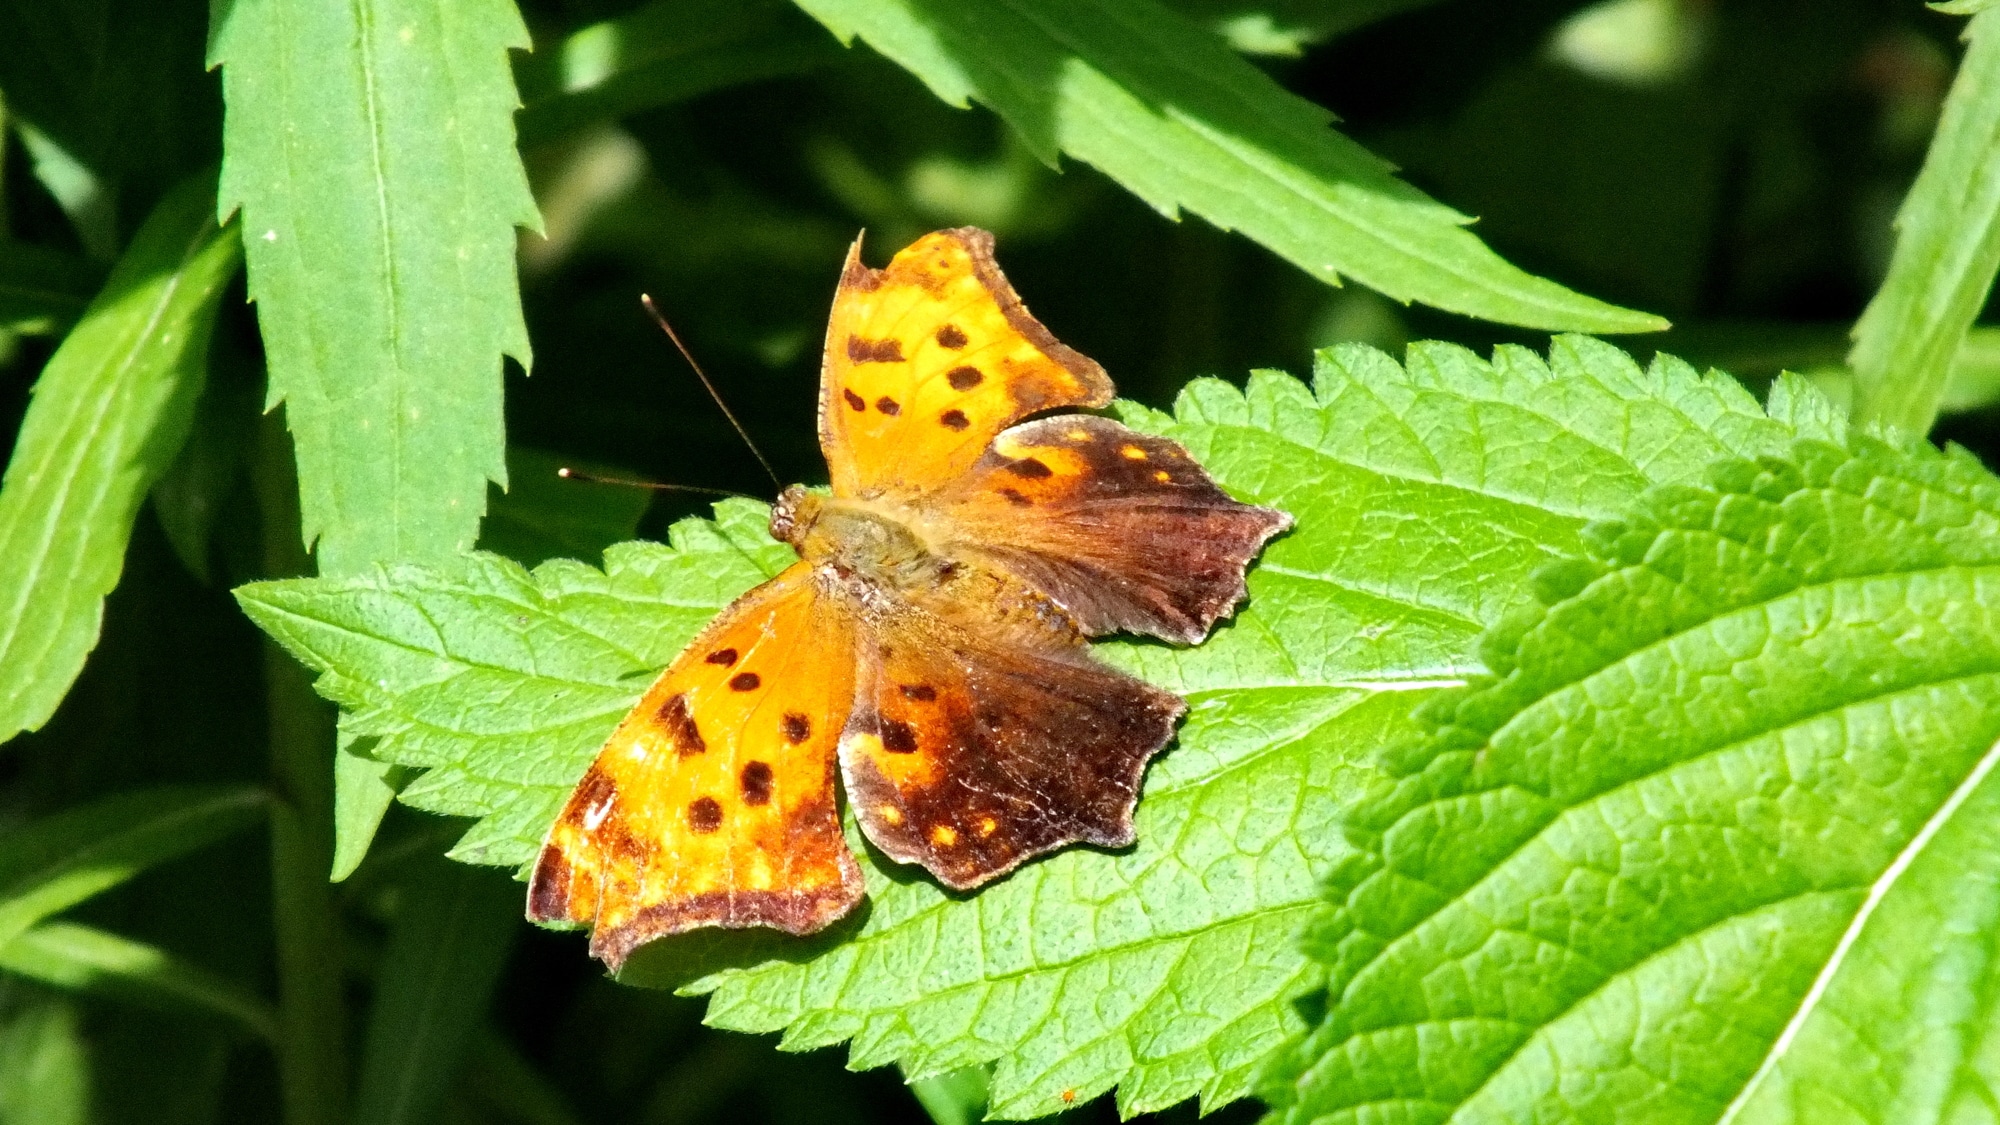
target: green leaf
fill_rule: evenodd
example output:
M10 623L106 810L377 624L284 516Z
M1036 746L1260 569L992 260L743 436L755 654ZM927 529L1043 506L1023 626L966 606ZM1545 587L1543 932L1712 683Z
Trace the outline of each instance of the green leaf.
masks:
M983 1120L988 1100L990 1077L984 1066L973 1066L912 1081L909 1085L913 1095L923 1107L935 1125L976 1125Z
M0 1015L0 1121L12 1125L86 1125L91 1122L91 1072L89 1052L75 1005L62 997L43 997Z
M1560 330L1643 333L1668 326L1658 317L1605 304L1519 270L1501 259L1463 226L1470 220L1396 179L1388 165L1330 128L1332 114L1285 91L1208 31L1153 0L1017 0L968 6L951 0L797 0L846 43L858 36L924 81L939 98L961 108L973 99L1001 114L1043 159L1053 164L1059 151L1094 165L1169 218L1185 208L1223 228L1239 230L1330 285L1347 275L1391 297L1509 324Z
M494 874L430 859L401 888L401 909L391 932L387 955L376 977L376 991L355 1110L355 1125L396 1125L434 1121L460 1069L472 1037L491 1005L493 987L515 936L522 908L519 888Z
M780 0L655 0L622 17L590 25L570 35L553 49L532 57L521 79L528 101L519 118L521 143L526 146L570 135L592 124L645 109L683 101L736 84L802 73L837 61L841 53L821 31Z
M267 802L260 790L233 788L165 787L116 795L14 829L0 840L0 949L41 921L124 882L149 867L194 851L256 820Z
M1327 1014L1267 1090L1282 1122L1354 1121L1399 1108L1411 1120L1907 1122L1984 1119L1991 1036L2000 820L2000 576L2000 484L1968 455L1861 439L1799 442L1786 455L1718 462L1707 485L1654 489L1622 519L1592 526L1588 555L1538 578L1546 605L1496 630L1487 643L1495 680L1429 705L1434 732L1387 757L1388 782L1349 819L1354 856L1337 870L1307 945L1329 972Z
M55 987L78 991L99 992L177 1008L211 1012L234 1020L266 1042L277 1041L276 1015L261 997L153 946L88 926L52 921L29 930L0 948L0 969Z
M282 399L297 448L304 534L325 573L348 574L381 560L446 558L474 541L489 479L504 482L501 353L530 360L515 278L515 228L538 222L514 148L511 117L516 101L506 52L529 45L518 14L503 0L446 4L383 0L337 5L238 0L220 10L210 64L222 66L227 107L221 205L243 213L251 296L256 300L270 370L271 406Z
M1953 360L1986 299L2000 265L2000 12L1983 11L1970 21L1965 34L1969 42L1923 167L1897 215L1898 238L1887 276L1855 327L1855 343L1848 360L1856 375L1856 418L1895 425L1916 434L1927 431L1937 415Z
M1348 852L1334 825L1369 776L1360 762L1408 731L1413 696L1477 671L1480 633L1518 606L1529 573L1582 550L1585 524L1621 512L1652 484L1693 481L1716 457L1780 452L1800 433L1838 432L1824 403L1788 382L1770 418L1734 383L1661 357L1649 371L1595 340L1563 338L1547 359L1509 346L1489 363L1451 345L1416 345L1405 365L1354 345L1322 352L1315 385L1260 372L1244 392L1212 379L1189 385L1171 416L1128 405L1126 421L1178 438L1236 494L1287 509L1299 520L1251 573L1251 603L1202 647L1105 644L1098 651L1191 699L1177 748L1154 766L1138 811L1138 846L1117 854L1069 849L969 897L946 895L930 880L863 855L871 902L866 914L804 943L768 934L710 933L654 944L626 966L626 980L713 992L709 1022L744 1031L784 1030L788 1049L851 1041L852 1066L900 1064L912 1079L993 1062L992 1114L1006 1118L1049 1113L1117 1086L1128 1113L1199 1096L1210 1106L1244 1095L1271 1043L1305 1026L1290 1002L1317 981L1294 936L1318 901L1318 878ZM606 552L604 572L559 559L530 572L487 555L451 568L397 567L364 577L256 583L237 592L251 618L321 675L318 685L381 759L427 770L401 794L416 806L480 819L452 854L475 863L527 864L573 781L651 678L717 609L794 557L766 534L761 504L717 504L717 520L677 523L669 546L624 543Z
M65 330L78 319L103 283L102 270L82 257L30 243L0 239L0 328L22 333L41 334Z
M118 582L133 521L148 490L176 456L202 385L209 332L218 297L237 265L239 245L234 229L219 230L211 216L213 178L199 177L170 194L136 236L107 283L40 375L0 490L0 742L46 723L97 642L104 598Z

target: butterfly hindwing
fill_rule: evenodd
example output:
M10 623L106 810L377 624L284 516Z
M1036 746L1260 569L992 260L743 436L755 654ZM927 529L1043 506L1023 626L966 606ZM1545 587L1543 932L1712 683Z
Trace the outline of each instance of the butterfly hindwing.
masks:
M529 918L594 925L592 951L615 968L637 946L655 937L700 926L768 926L795 933L813 932L848 911L863 893L859 870L841 835L835 792L835 747L852 695L853 630L846 605L821 591L811 567L801 562L731 605L679 655L609 738L549 832L529 890Z
M1245 596L1244 569L1267 539L1291 524L1283 512L1236 502L1175 442L1135 432L1108 418L1071 414L1034 420L1008 429L936 505L956 539L949 547L955 554L989 560L1019 576L1063 606L1089 635L1128 630L1183 643L1196 643Z
M1031 413L1065 406L1103 406L1112 398L1112 383L1096 363L1062 344L1029 314L993 260L991 235L971 227L930 233L902 251L881 271L861 265L859 239L850 252L830 315L821 386L820 431L835 496L919 496L940 489L972 466L1000 430Z
M1178 697L1100 664L1066 622L1022 620L1034 607L1004 594L996 597L933 599L939 614L919 604L904 605L869 623L861 638L856 699L839 751L848 799L868 838L896 861L920 863L947 885L963 890L982 884L1040 854L1077 841L1115 848L1132 841L1132 814L1146 762L1167 742L1184 705ZM977 620L974 606L1015 619Z

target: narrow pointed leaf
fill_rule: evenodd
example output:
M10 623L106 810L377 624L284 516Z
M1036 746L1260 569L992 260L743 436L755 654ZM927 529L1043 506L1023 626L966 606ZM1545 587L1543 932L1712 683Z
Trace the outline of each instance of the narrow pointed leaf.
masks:
M1556 330L1643 333L1668 326L1658 317L1605 304L1505 263L1464 226L1470 220L1395 178L1389 165L1332 129L1332 114L1282 89L1207 30L1154 0L1008 0L970 5L948 0L797 0L844 41L860 39L923 80L940 99L959 107L975 100L999 113L1048 162L1063 152L1098 168L1167 216L1186 209L1225 229L1239 230L1330 285L1347 275L1391 297L1500 322Z
M98 640L104 598L117 584L134 518L150 487L170 466L184 438L203 382L208 338L219 295L238 264L239 245L234 228L219 229L212 216L213 179L199 176L165 199L125 252L112 276L42 371L0 489L0 741L47 722Z
M252 789L163 788L116 795L16 828L0 840L0 948L43 920L120 884L149 867L194 851L256 820L265 806L264 794Z
M529 45L518 14L505 0L377 0L333 5L292 0L239 0L221 8L210 64L222 66L227 112L221 202L223 212L242 211L250 281L266 346L272 405L284 401L298 456L303 531L325 573L349 573L379 560L447 557L475 539L488 479L504 482L501 380L503 352L527 365L529 352L514 273L515 228L538 222L513 143L514 91L507 52Z
M1854 329L1855 343L1848 360L1855 373L1856 417L1925 433L1936 418L1953 362L1986 299L2000 265L2000 10L1976 14L1965 31L1969 42L1923 167L1896 217L1897 243L1887 276Z
M260 997L154 946L89 926L50 921L28 930L0 948L0 969L55 987L130 997L156 1005L215 1013L237 1022L268 1043L277 1041L276 1018L269 1004Z

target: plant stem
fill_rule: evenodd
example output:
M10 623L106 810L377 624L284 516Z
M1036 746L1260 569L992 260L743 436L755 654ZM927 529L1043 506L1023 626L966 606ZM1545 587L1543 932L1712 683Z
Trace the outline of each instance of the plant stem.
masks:
M332 756L335 732L330 708L313 693L307 672L269 638L264 645L272 782L276 797L272 814L272 877L280 1026L278 1059L286 1125L336 1125L346 1119L348 1076L338 917L329 880L333 849ZM256 442L255 483L262 520L264 570L273 577L304 573L309 565L300 540L296 477L290 440L278 413L263 418Z

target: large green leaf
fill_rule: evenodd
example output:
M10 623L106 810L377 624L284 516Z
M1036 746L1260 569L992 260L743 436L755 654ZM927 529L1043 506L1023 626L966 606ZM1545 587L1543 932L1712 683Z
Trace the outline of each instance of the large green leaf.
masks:
M488 479L504 482L501 354L530 359L514 273L515 227L537 223L513 141L515 98L507 51L529 45L518 14L506 0L365 0L353 4L236 0L218 8L210 65L222 66L227 110L221 208L242 213L251 295L256 300L270 374L270 405L283 401L297 450L304 534L325 573L344 574L383 560L446 558L475 540Z
M208 338L219 294L238 263L239 243L234 229L218 229L212 216L213 179L200 176L171 193L136 236L103 289L43 369L0 489L0 741L47 722L98 640L104 598L117 583L134 517L153 482L164 473L181 446L203 378Z
M1800 442L1786 455L1719 462L1707 487L1660 487L1624 518L1592 527L1589 556L1544 572L1537 582L1546 605L1495 632L1487 651L1496 679L1429 705L1434 731L1387 758L1388 783L1350 818L1354 856L1337 871L1308 945L1330 974L1327 1014L1269 1087L1284 1122L1361 1122L1392 1110L1406 1121L1931 1122L1991 1119L2000 866L2000 632L2000 484L1969 456L1860 439Z
M2000 263L2000 11L1986 10L1974 16L1965 30L1969 44L1921 171L1897 215L1898 238L1888 274L1855 327L1855 345L1848 359L1855 372L1857 417L1896 425L1916 433L1928 430L1938 411L1954 359L1987 298Z
M1167 216L1186 209L1225 229L1240 230L1330 285L1347 275L1389 296L1504 323L1558 330L1642 333L1667 327L1661 318L1599 302L1512 267L1463 227L1469 220L1395 178L1389 166L1331 128L1332 114L1288 92L1228 48L1222 39L1154 0L1003 0L975 5L944 0L797 0L802 7L847 42L858 36L921 79L945 102L960 107L974 99L998 112L1048 162L1064 152L1095 166Z
M709 1021L742 1030L781 1030L793 1049L851 1040L854 1065L900 1063L912 1078L993 1062L992 1112L1009 1118L1048 1113L1117 1085L1127 1111L1199 1096L1212 1105L1243 1095L1271 1044L1304 1026L1289 1002L1317 979L1294 936L1317 901L1317 879L1347 852L1334 825L1378 746L1405 735L1412 696L1478 670L1477 637L1518 603L1529 572L1582 549L1582 527L1621 511L1653 483L1693 480L1717 456L1770 453L1832 422L1803 409L1774 422L1736 385L1662 358L1648 371L1594 340L1563 339L1548 359L1506 347L1489 363L1450 345L1417 346L1405 366L1360 346L1323 352L1315 385L1261 372L1244 392L1210 379L1189 386L1172 416L1128 407L1128 421L1176 436L1237 494L1286 508L1299 522L1252 573L1250 605L1200 648L1114 643L1098 651L1190 697L1177 748L1153 767L1138 813L1139 845L1117 855L1072 848L971 896L948 896L928 879L869 857L867 914L804 944L770 935L707 934L656 944L627 966L628 980L714 991ZM763 506L734 500L717 506L717 520L678 523L669 546L624 544L607 551L605 572L559 559L530 572L488 555L453 569L402 567L363 577L255 583L237 595L251 617L321 675L320 690L343 705L345 725L382 759L426 770L402 794L415 806L480 818L453 853L469 861L523 865L601 740L654 674L717 609L792 558L765 533Z

